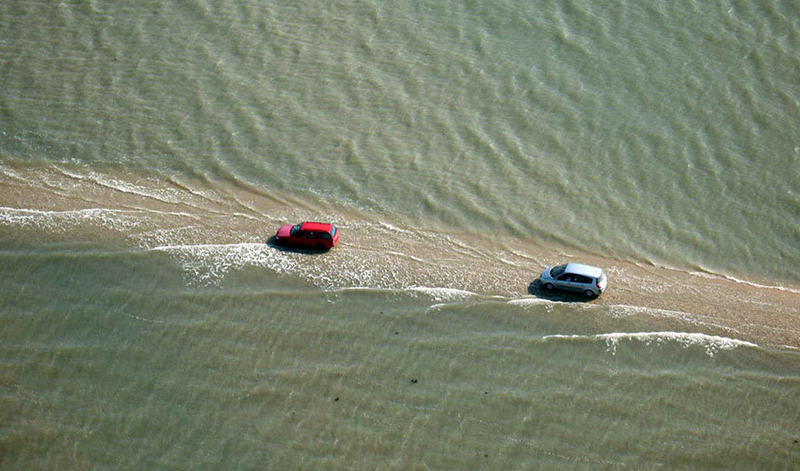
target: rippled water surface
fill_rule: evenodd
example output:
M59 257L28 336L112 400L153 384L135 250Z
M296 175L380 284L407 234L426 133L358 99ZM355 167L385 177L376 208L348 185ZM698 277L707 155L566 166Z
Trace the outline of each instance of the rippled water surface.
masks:
M724 468L792 469L800 459L797 406L800 335L800 128L800 6L792 2L621 2L593 6L567 2L292 2L236 0L221 3L150 1L134 4L4 2L0 10L0 469L595 469ZM545 267L569 260L601 265L610 278L610 289L597 301L543 293L533 281ZM267 243L279 225L308 219L334 221L342 232L341 246L324 253L283 250Z

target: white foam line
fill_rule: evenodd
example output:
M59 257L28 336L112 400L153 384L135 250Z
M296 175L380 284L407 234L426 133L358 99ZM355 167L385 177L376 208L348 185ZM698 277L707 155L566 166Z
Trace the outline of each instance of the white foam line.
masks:
M425 262L425 260L415 256L399 252L393 251L387 251L388 254L397 256L419 262Z
M186 271L198 282L208 284L215 284L232 270L250 266L266 267L278 273L293 273L309 280L327 290L343 287L340 285L353 283L356 289L381 289L381 279L373 279L373 275L380 278L380 274L370 270L355 271L347 270L334 270L330 265L322 266L315 264L308 266L295 254L275 250L262 242L249 242L229 244L159 245L144 250L157 251L167 253L176 258ZM398 287L397 290L414 294L419 293L429 296L437 301L454 301L476 296L476 293L449 288L415 287Z
M0 165L0 172L4 175L22 182L28 183L28 181L26 180L21 176L6 166L4 165Z
M182 212L177 212L165 211L150 209L140 209L136 210L132 210L131 212L139 211L145 213L152 213L161 215L176 216L185 217L196 220L201 220L202 218L196 215L190 213Z
M608 305L606 306L612 314L626 317L639 314L644 314L654 316L677 318L683 320L694 320L693 316L686 312L657 308L653 308L620 304Z
M507 302L509 305L520 306L528 306L544 304L553 304L560 303L560 301L557 301L540 298L534 297L526 297L522 298L512 299Z
M234 214L233 212L233 217L241 217L247 219L258 221L262 220L261 218L253 216L243 213L235 212Z
M413 234L412 232L404 229L401 229L395 226L388 223L383 222L379 222L378 224L387 230L394 232L396 232L402 234Z
M0 225L16 225L23 226L32 225L54 229L62 230L61 224L65 222L76 224L83 222L95 222L119 231L128 230L139 225L142 221L135 219L120 217L129 214L142 213L136 210L117 210L102 208L93 208L63 211L47 211L41 210L0 207Z
M195 190L190 185L184 184L172 177L168 177L167 181L173 185L176 186L182 190L188 191L191 194L207 200L213 203L219 204L224 203L222 199L218 198L219 194L213 190L202 191L204 190Z
M102 208L88 208L71 210L57 211L40 210L34 209L20 208L0 207L0 211L5 211L13 213L15 212L20 213L27 213L39 215L45 215L49 216L54 215L81 213L91 213L104 211L107 212L134 212L138 210L118 210Z
M796 294L800 294L800 290L777 285L768 285L760 284L739 279L729 275L717 274L711 274L693 271L695 272L688 272L694 276L710 279L717 277L720 277L727 280L746 285L762 289L771 289L788 292Z
M168 245L152 247L148 250L169 251L191 251L199 249L203 250L214 249L224 249L245 248L250 247L267 248L268 246L263 243L236 243L234 244L203 244L181 245Z
M94 173L83 175L76 174L63 169L59 169L64 175L80 181L87 180L93 182L97 185L117 191L156 200L161 202L175 204L181 203L179 196L177 191L165 189L151 189L138 185Z
M737 347L757 347L758 345L750 342L729 338L698 333L674 332L668 331L664 332L637 332L633 333L627 332L590 335L566 335L560 334L544 336L543 340L557 339L566 340L605 340L608 350L615 354L617 344L622 340L634 340L642 342L648 345L655 343L659 345L668 341L678 342L686 348L692 345L699 345L705 348L707 354L712 357L718 350L730 350Z
M519 257L525 260L532 261L538 261L537 259L524 252L519 251L509 247L508 252L515 256ZM546 266L539 263L543 270Z
M703 319L715 319L714 317L695 314L691 314L686 312L626 305L607 305L611 313L615 315L619 314L626 317L639 314L672 318L674 318L697 325L701 325L728 330L737 333L741 331L728 325ZM794 329L770 326L762 324L737 322L738 326L749 326L772 331L790 332L794 332Z
M54 210L43 210L20 208L0 207L0 212L14 213L31 216L35 215L47 217L69 216L74 215L89 216L93 216L105 214L154 214L185 217L197 220L202 218L186 212L174 212L146 209L130 209L94 208L88 208L58 211ZM9 219L13 220L13 217Z
M452 300L469 298L478 296L476 293L464 290L449 288L429 287L413 286L406 289L409 291L422 293L430 296L437 300Z
M182 245L167 245L157 246L146 250L165 252L177 258L186 272L192 275L193 279L201 284L217 284L230 270L251 266L268 267L279 273L296 269L296 264L282 253L272 250L265 243L238 243L234 244L204 244Z

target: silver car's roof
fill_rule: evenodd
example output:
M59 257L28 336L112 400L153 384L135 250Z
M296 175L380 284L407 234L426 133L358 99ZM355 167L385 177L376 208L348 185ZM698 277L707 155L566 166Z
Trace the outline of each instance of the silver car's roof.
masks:
M567 272L574 274L597 278L603 273L601 269L596 267L586 265L577 263L568 263L565 270Z

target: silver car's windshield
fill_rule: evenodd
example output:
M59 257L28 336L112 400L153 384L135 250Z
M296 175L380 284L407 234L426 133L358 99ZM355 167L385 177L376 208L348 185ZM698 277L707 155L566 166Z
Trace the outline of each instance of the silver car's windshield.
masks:
M559 275L563 274L566 269L566 264L558 266L557 266L550 270L550 276L554 278L559 276Z

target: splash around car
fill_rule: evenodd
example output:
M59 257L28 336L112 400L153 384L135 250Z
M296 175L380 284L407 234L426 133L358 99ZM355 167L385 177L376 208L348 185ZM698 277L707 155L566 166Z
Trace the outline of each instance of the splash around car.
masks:
M285 225L279 228L275 236L274 241L275 245L301 248L305 248L321 250L329 249L336 246L340 237L338 229L333 224L308 221L293 225Z
M607 287L607 278L604 272L599 268L587 265L576 263L569 263L546 268L542 273L539 279L540 285L547 291L552 291L556 289L583 293L586 297L595 297L600 295Z

